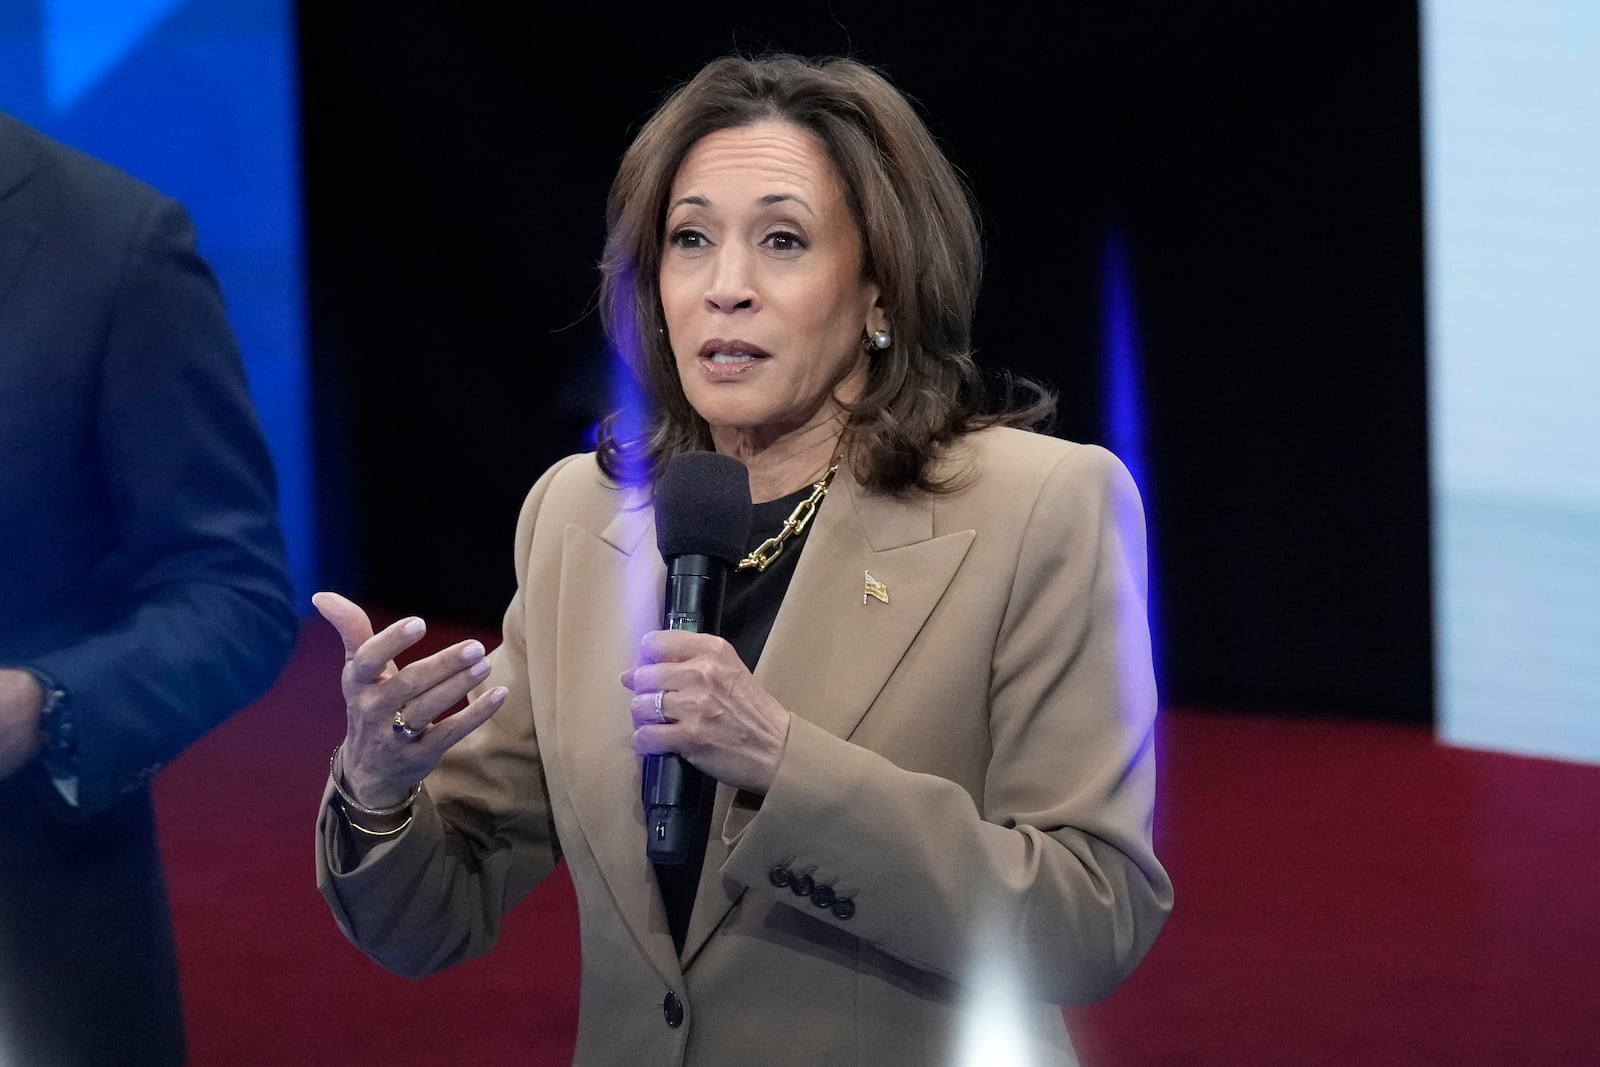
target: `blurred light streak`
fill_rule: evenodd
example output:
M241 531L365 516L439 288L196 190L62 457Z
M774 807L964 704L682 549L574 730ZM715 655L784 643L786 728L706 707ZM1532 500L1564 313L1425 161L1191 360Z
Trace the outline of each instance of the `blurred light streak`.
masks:
M1108 446L1127 467L1143 501L1143 517L1136 513L1130 500L1115 518L1126 543L1138 544L1133 536L1143 527L1148 595L1146 607L1156 678L1162 677L1157 589L1153 563L1156 538L1154 515L1158 513L1147 461L1147 410L1144 393L1142 353L1139 338L1132 268L1125 240L1115 229L1107 233L1102 260L1102 412Z
M969 997L962 1009L955 1067L1030 1067L1034 1062L1029 1050L1028 1027L1024 1012L1024 995L1004 939L998 936L984 938L985 947L968 985Z

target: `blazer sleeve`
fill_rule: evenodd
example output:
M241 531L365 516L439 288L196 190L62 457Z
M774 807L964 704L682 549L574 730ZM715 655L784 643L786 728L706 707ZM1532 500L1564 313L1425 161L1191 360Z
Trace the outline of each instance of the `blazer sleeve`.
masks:
M487 953L497 941L502 917L551 871L560 857L534 724L523 602L528 593L528 563L539 511L552 482L571 457L543 475L526 497L515 533L517 591L504 616L502 643L490 655L492 670L473 696L499 685L508 687L506 702L489 720L447 752L414 804L412 823L359 858L352 846L352 831L337 806L331 782L325 789L316 832L317 883L345 937L380 965L403 976L420 977Z
M1127 469L1102 448L1071 450L1046 477L1025 527L1004 618L994 644L987 714L993 749L979 806L965 787L935 775L905 771L881 756L795 717L775 783L756 814L731 818L724 832L732 849L722 873L750 886L766 881L774 856L792 856L795 869L813 867L851 889L854 912L846 921L787 891L774 898L838 926L917 968L956 979L974 979L1000 960L1033 997L1061 1004L1098 1000L1130 973L1152 944L1171 907L1171 884L1152 851L1155 694L1147 621L1143 513Z
M86 640L33 657L29 663L67 689L75 731L77 808L66 817L88 817L147 784L156 771L211 727L266 690L286 662L296 628L277 515L274 475L216 280L196 250L193 229L181 206L154 195L128 250L111 313L100 374L96 427L106 509L103 520L115 526L117 581L108 583L105 624Z

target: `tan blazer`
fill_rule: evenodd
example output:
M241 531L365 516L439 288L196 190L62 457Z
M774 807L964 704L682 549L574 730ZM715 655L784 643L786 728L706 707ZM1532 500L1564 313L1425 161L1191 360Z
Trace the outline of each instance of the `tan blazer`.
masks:
M590 455L563 460L529 493L516 534L517 591L487 685L509 685L508 704L430 776L411 827L347 872L341 819L325 806L318 832L318 880L344 933L377 961L403 974L427 974L490 949L501 919L564 855L578 895L583 950L579 1064L944 1064L980 1035L968 1021L1010 1028L1038 1063L1074 1063L1057 1005L1102 997L1141 960L1170 910L1171 885L1151 850L1154 694L1146 620L1143 516L1131 478L1107 451L1019 431L991 430L967 436L949 459L965 476L959 492L892 498L865 493L842 469L818 514L755 675L794 716L777 780L764 800L718 789L710 842L683 956L676 955L645 846L639 771L621 672L635 663L640 635L658 627L664 574L650 510L608 486ZM780 865L852 902L837 912L771 878ZM864 594L867 574L887 587L888 603Z

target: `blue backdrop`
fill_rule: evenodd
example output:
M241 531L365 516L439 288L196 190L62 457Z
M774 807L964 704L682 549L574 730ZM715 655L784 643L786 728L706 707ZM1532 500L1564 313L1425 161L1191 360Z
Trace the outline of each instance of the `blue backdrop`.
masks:
M0 0L0 109L82 150L111 162L183 202L196 222L201 249L220 278L279 479L282 519L298 601L303 607L316 579L316 552L312 530L294 14L289 0Z

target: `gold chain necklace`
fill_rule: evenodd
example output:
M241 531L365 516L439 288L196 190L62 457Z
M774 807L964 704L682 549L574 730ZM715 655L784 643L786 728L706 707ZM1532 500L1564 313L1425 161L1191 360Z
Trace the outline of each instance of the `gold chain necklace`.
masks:
M812 519L818 506L826 494L841 462L836 460L819 481L813 484L811 494L800 502L785 521L782 528L776 536L768 538L738 563L738 570L755 569L761 573L776 559L789 539L804 532Z

